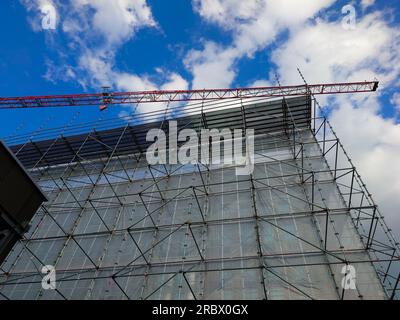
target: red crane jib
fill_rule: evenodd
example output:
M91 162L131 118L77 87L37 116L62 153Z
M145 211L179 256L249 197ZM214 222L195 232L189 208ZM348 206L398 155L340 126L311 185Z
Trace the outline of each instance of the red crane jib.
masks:
M169 90L149 91L127 92L119 92L84 94L53 95L41 96L5 97L0 99L0 109L27 108L56 107L79 106L88 106L93 105L100 106L164 102L189 101L203 101L229 99L239 98L243 99L250 98L260 98L264 97L269 98L277 97L315 95L347 93L369 92L376 91L378 86L378 81L362 82L336 83L321 84L301 85L266 87L255 87L216 89L188 90Z

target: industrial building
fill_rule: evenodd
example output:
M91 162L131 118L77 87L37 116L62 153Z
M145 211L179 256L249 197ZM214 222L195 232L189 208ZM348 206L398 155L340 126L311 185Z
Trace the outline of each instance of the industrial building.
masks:
M146 113L132 113L131 117L101 120L95 122L41 130L34 134L9 137L5 141L48 198L32 218L29 230L17 243L2 264L0 271L0 299L292 299L398 299L399 265L399 247L359 174L315 99L316 94L339 92L335 86L320 86L317 93L311 86L305 85L292 94L286 87L279 87L280 95L264 95L251 88L253 95L210 99L202 92L182 110L181 106L161 100L165 107ZM146 159L146 151L150 144L145 135L152 128L159 128L168 133L168 122L171 118L177 121L179 129L254 129L254 170L247 175L236 175L235 164L215 164L211 163L150 165ZM44 289L42 268L47 265L55 266L56 288ZM112 104L115 97L103 93L93 104L102 99L102 105ZM370 91L377 90L374 83Z

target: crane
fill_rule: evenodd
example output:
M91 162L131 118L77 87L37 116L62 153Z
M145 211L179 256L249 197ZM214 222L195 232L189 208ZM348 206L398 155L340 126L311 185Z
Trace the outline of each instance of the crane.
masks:
M91 106L95 105L99 106L100 111L104 110L110 105L133 104L145 103L210 100L219 100L237 98L245 99L248 98L267 98L291 96L318 95L345 93L370 92L377 90L379 81L365 81L363 82L331 83L323 84L308 84L284 86L253 87L215 89L187 90L168 90L121 92L115 92L105 91L101 93L77 94L15 97L0 97L0 109L16 109L33 108L56 107L85 106Z

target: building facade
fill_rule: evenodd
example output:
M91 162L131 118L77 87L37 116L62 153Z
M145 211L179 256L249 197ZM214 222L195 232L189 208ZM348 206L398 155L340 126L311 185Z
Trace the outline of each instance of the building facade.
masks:
M7 299L385 299L396 298L398 247L369 193L327 120L315 112L315 103L310 97L254 102L244 105L238 100L220 107L200 105L193 112L177 116L178 129L191 128L199 132L203 128L254 129L254 170L246 175L236 175L236 164L149 164L145 155L150 142L146 141L146 132L153 127L168 131L168 119L163 112L142 115L139 122L98 123L96 128L74 126L50 132L24 142L22 137L7 142L49 199L37 212L25 237L18 242L1 267L0 282L0 298Z

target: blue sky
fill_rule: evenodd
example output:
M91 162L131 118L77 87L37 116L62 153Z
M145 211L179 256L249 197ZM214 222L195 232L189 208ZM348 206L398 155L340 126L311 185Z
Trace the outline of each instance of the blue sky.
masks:
M0 30L2 38L0 54L0 96L14 96L90 92L101 90L101 83L90 83L84 87L74 79L64 79L59 75L50 75L51 81L45 77L52 65L69 65L74 68L79 58L79 50L70 50L67 45L74 41L61 29L65 19L66 3L75 1L65 1L62 9L56 1L52 2L58 10L57 30L34 30L33 25L41 24L40 6L47 1L23 1L2 1L0 5L0 17L4 27ZM222 46L229 46L235 34L235 29L227 29L200 14L195 8L195 1L170 0L172 1L146 1L157 27L143 25L123 42L115 45L114 68L122 72L132 72L150 77L154 83L161 85L165 79L154 69L161 68L170 72L176 72L190 83L194 75L185 67L184 60L190 50L201 50L205 41L213 41ZM226 85L232 87L250 85L260 79L267 80L271 71L277 66L271 61L271 52L288 38L288 30L284 26L275 40L261 47L249 57L245 55L234 60L233 67L236 76ZM6 119L0 129L0 135L4 137L14 133L17 127L22 127L18 132L31 131L43 124L43 120L52 117L49 125L61 125L77 110L50 110L42 109L25 111L3 111L1 117ZM351 2L361 16L361 3L356 2L338 1L327 6L321 6L320 11L313 16L308 17L310 22L316 17L320 16L332 21L342 19L341 7ZM399 7L398 1L384 1L384 6L375 3L368 7L366 12L391 8L396 11ZM96 119L100 116L95 107L82 110L81 120ZM390 103L390 96L388 95L381 111L382 116L393 116L395 108ZM88 41L94 47L101 47L95 36L89 36ZM117 116L119 111L115 109L108 111L107 117ZM399 19L398 15L392 14L393 24L397 23ZM226 1L227 5L235 5L234 1Z
M278 73L283 84L297 84L301 82L295 67L300 67L309 82L360 81L378 78L381 82L379 92L375 94L334 97L330 102L330 118L344 144L349 150L379 200L384 203L388 212L399 208L400 178L400 157L400 128L399 124L400 104L400 1L356 0L350 1L316 0L303 1L291 0L274 1L268 0L168 0L64 0L9 0L0 2L1 35L0 52L0 96L13 96L97 92L105 85L110 85L115 90L171 89L217 87L230 87L274 84L274 72ZM24 110L1 110L0 137L33 131L42 126L47 128L65 125L79 110L78 123L105 117L118 117L122 109L116 107L100 114L96 107ZM57 12L56 30L43 30L41 23L46 6L52 6ZM356 14L354 28L346 29L342 23L344 5L352 5ZM327 100L321 98L321 102L324 106ZM389 174L384 170L393 167ZM388 190L387 185L394 186Z

